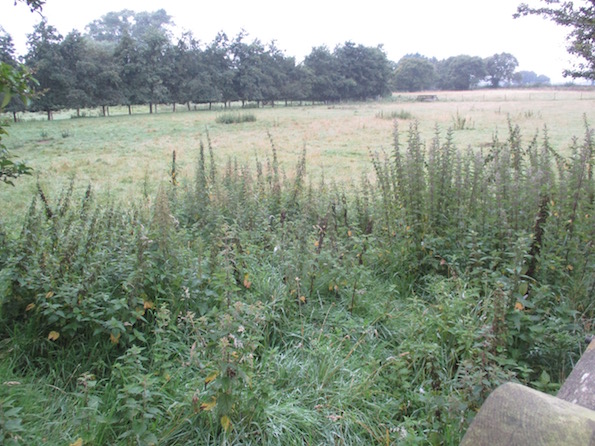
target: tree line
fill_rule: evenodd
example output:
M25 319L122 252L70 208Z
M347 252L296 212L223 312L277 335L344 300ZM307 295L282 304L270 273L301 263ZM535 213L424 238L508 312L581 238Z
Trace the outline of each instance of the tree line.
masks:
M11 36L0 28L0 62L14 66L21 62L34 73L40 94L27 104L14 97L6 109L15 115L24 110L46 112L50 120L54 111L64 109L101 108L106 115L110 106L127 105L130 113L132 105L148 105L151 114L158 104L205 104L222 103L226 106L234 101L274 104L278 101L325 101L364 100L388 95L392 90L417 91L427 89L466 90L487 81L495 87L513 81L518 61L506 52L487 59L463 55L439 61L418 55L407 55L397 63L390 62L382 46L372 47L347 42L331 50L325 46L314 47L301 63L278 48L274 42L266 44L242 31L232 38L221 32L209 43L201 43L190 31L174 38L174 25L170 16L163 9L153 12L135 12L128 10L109 13L87 25L85 33L74 30L64 37L43 18L28 36L28 52L22 59L17 58Z
M512 54L503 52L483 59L476 56L462 55L450 57L444 60L430 58L417 54L405 55L395 66L392 78L392 89L396 91L449 90L467 90L483 84L496 88L503 86L533 86L550 84L550 80L547 76L539 75L531 71L516 71L519 62Z

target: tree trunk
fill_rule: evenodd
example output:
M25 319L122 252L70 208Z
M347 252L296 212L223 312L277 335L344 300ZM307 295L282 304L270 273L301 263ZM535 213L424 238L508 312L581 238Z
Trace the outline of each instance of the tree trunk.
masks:
M106 117L106 106L104 105L102 105L102 116L105 117Z
M131 105L129 103L128 105L128 114L131 115L132 113Z
M209 101L209 110L212 110L212 103L213 102Z
M191 108L189 100L187 103L187 110L190 111L191 111Z
M76 110L77 114L77 117L80 118L80 109L78 106Z
M50 121L54 118L53 117L52 115L53 115L51 110L47 110L47 115L48 121Z
M17 123L18 119L17 118L17 112L15 111L13 111L13 119L14 123Z
M174 101L173 106L173 113L177 112L176 111L176 104Z
M151 101L149 104L150 110L150 114L153 114L153 104Z

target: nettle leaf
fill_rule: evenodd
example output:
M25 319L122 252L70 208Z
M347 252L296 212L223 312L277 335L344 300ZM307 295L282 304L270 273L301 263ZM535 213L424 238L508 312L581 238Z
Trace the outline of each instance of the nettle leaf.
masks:
M207 411L211 411L215 407L217 403L217 399L214 397L212 397L211 401L210 401L206 403L202 403L200 406L200 410Z
M132 426L133 432L137 435L141 435L146 432L147 428L147 424L141 421L133 421Z
M21 432L25 429L22 427L22 423L20 419L9 419L4 422L4 430L8 432Z
M221 425L225 431L226 432L227 432L232 428L232 424L230 418L226 415L225 415L220 418Z
M214 371L205 378L205 386L207 385L214 380L215 380L219 373L218 371Z

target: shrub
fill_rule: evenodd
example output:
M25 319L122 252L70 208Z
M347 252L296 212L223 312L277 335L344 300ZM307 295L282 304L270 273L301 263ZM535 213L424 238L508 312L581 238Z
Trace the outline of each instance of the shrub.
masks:
M250 122L256 122L256 115L252 113L226 113L216 117L216 122L223 124L234 124Z

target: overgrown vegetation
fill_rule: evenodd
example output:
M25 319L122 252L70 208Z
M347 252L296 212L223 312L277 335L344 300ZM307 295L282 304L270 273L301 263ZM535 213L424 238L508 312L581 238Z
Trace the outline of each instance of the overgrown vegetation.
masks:
M96 200L91 186L79 197L71 182L58 197L48 196L40 184L19 232L0 236L1 355L0 378L0 438L9 444L386 444L458 444L470 420L491 390L506 380L520 381L546 391L555 391L580 354L583 336L593 328L595 291L593 133L587 125L584 138L573 140L570 157L562 157L550 144L546 133L524 146L519 129L511 121L506 141L495 139L487 151L456 148L451 130L425 143L415 122L404 135L395 128L392 151L370 154L376 176L347 186L307 177L305 151L290 176L283 171L272 137L270 156L245 166L230 158L224 171L217 170L211 143L199 147L194 178L179 178L174 154L170 182L160 186L157 194L130 208Z
M452 129L457 130L470 130L474 128L474 124L470 118L461 115L457 109L456 115L452 116Z

